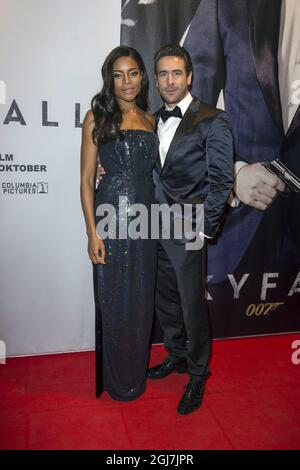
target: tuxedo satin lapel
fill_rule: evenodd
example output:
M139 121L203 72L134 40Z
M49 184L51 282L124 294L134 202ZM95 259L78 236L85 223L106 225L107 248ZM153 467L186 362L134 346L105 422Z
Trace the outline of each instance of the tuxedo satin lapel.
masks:
M280 130L284 134L278 75L278 47L280 30L281 8L281 0L252 0L249 2L250 24L250 38L257 76L259 82L267 105L271 115Z
M162 174L172 158L172 155L174 151L178 146L182 138L191 127L193 123L194 118L194 114L199 108L200 102L194 98L187 110L183 116L180 123L177 128L169 148L166 156L164 165L162 169Z
M287 139L300 125L300 105L299 105L289 128L286 135Z

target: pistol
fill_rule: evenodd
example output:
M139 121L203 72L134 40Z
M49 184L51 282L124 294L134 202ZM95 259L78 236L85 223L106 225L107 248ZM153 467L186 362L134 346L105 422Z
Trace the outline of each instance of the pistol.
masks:
M263 166L274 175L278 177L285 183L288 188L297 193L300 191L300 179L281 162L279 158L274 160L268 160L263 162Z

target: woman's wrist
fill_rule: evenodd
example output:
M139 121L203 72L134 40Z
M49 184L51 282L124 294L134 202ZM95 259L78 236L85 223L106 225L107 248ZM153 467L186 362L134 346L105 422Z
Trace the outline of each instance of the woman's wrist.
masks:
M93 238L97 237L97 233L96 228L93 228L86 230L87 237L89 238Z

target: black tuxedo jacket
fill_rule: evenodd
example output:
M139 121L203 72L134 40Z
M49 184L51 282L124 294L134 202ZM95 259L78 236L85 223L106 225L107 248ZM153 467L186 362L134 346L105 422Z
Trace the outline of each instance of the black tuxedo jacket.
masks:
M204 232L206 236L214 237L219 227L221 217L225 208L228 196L232 189L233 179L233 140L230 123L226 113L194 98L179 124L169 148L163 168L159 158L154 169L154 180L156 192L156 199L159 204L167 203L169 206L176 203L181 204L204 204ZM158 123L159 117L159 110L156 114ZM186 241L183 236L181 243Z

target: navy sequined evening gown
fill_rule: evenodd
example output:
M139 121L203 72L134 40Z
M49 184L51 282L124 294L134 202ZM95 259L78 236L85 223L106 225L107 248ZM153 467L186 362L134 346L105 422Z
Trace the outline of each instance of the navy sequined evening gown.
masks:
M153 318L156 269L156 240L124 238L113 239L114 229L109 229L109 237L104 240L106 251L106 265L93 265L94 275L94 292L96 311L96 396L99 397L103 391L107 391L113 399L127 401L136 398L144 392L146 384L146 371L148 363L149 345ZM152 171L158 152L158 140L156 134L150 131L136 129L121 131L122 137L99 146L99 159L106 172L95 192L94 203L96 224L104 218L99 215L98 206L105 203L112 205L117 216L112 218L119 236L120 221L136 219L139 213L134 217L130 217L129 210L133 204L140 203L149 209L154 200L154 189Z

